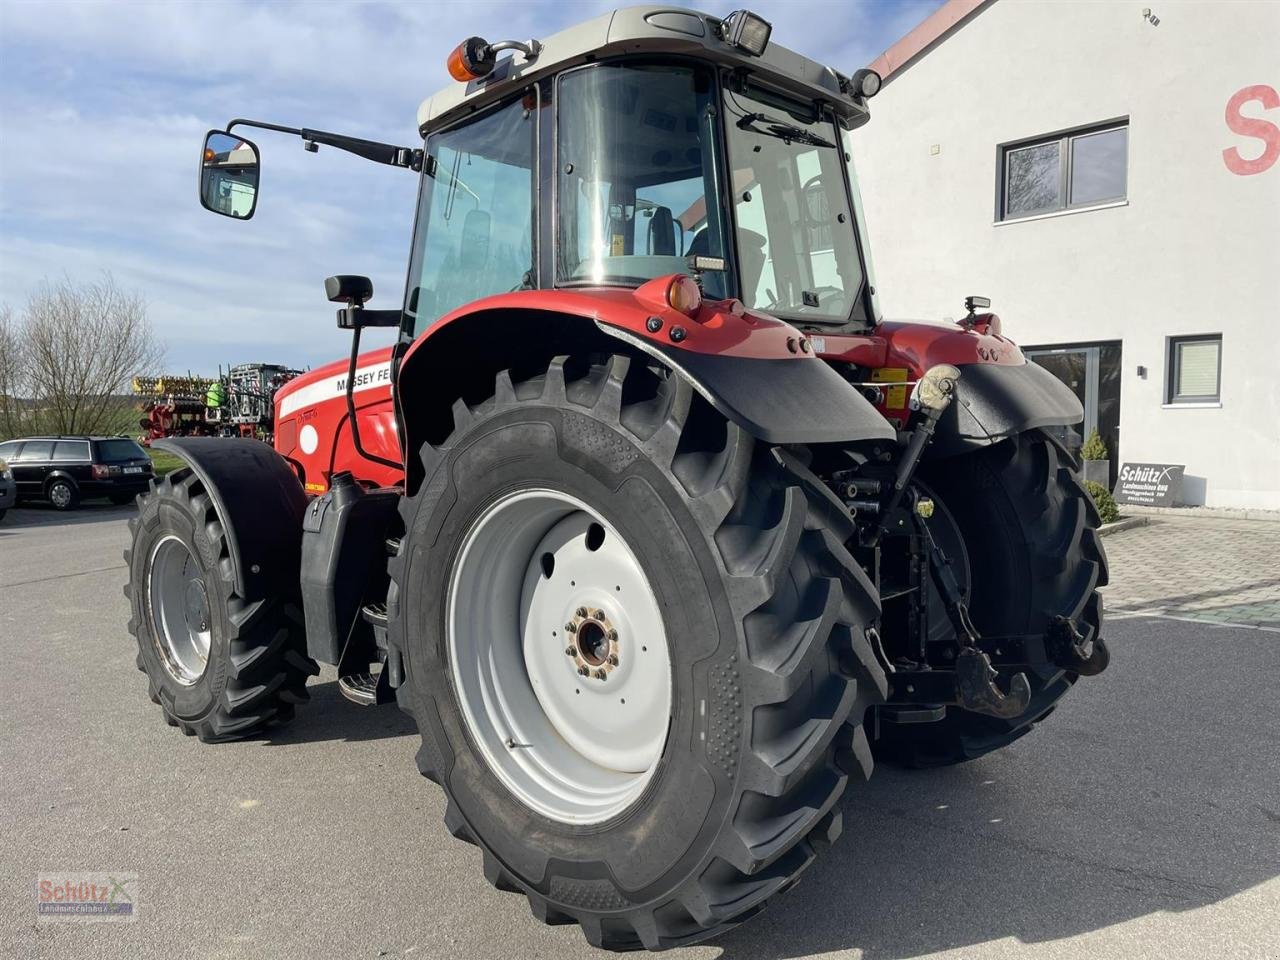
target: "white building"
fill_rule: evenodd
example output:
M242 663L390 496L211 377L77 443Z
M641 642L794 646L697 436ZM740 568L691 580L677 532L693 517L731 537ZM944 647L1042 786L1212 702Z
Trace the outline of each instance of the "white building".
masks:
M989 296L1008 336L1075 387L1086 409L1086 430L1098 426L1114 461L1186 464L1185 503L1280 509L1280 2L951 0L872 64L887 80L872 104L873 120L853 137L881 300L887 317L937 320L960 317L965 294Z

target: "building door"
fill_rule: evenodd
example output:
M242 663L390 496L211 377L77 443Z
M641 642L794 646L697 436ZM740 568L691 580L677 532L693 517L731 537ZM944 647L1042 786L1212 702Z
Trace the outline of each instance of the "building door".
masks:
M1023 351L1027 358L1048 370L1075 393L1085 412L1081 424L1053 429L1071 450L1078 450L1087 436L1096 429L1106 445L1111 463L1112 481L1118 462L1118 444L1120 396L1120 360L1121 346L1119 342L1027 347Z
M1070 449L1077 451L1092 430L1097 428L1099 346L1090 346L1051 348L1034 348L1023 351L1027 358L1048 370L1074 392L1084 408L1084 418L1081 424L1061 429Z

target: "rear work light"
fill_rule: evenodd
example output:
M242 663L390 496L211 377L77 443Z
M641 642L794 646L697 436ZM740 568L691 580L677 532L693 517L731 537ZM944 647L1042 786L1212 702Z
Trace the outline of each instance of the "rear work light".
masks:
M856 71L849 82L849 90L854 96L866 99L873 97L878 93L882 85L882 79L878 72L868 68L863 68Z
M761 56L767 47L771 32L771 24L752 12L744 10L739 10L732 13L721 22L721 34L724 41L753 56Z

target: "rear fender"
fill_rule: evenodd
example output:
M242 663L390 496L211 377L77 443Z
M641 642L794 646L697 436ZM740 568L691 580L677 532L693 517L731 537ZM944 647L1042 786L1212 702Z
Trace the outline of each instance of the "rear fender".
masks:
M774 318L746 311L737 301L707 301L692 318L668 306L664 293L671 278L660 278L634 290L618 288L524 291L484 299L442 319L409 347L401 362L396 390L406 440L406 492L413 493L422 479L417 450L425 443L441 444L454 427L450 408L458 397L473 405L489 397L497 372L511 368L518 375L534 375L558 354L617 352L628 347L652 357L682 377L727 418L769 444L849 443L870 440L894 441L895 430L846 380L812 353L802 332Z
M931 456L942 457L958 454L978 446L986 446L1027 430L1041 427L1076 424L1083 420L1083 409L1076 395L1064 384L1041 366L1028 362L1019 365L997 364L973 364L961 367L954 400L939 423L930 452Z
M226 534L236 591L247 603L271 597L298 598L299 592L301 537L306 497L299 479L286 460L262 442L253 439L192 437L154 440L151 447L177 455L192 469L209 495Z
M959 454L1033 428L1080 423L1084 409L1073 392L1045 369L1027 360L1014 342L991 330L989 321L981 329L956 325L893 321L881 323L872 334L860 336L834 335L817 338L822 357L833 362L851 364L866 371L888 370L899 375L881 379L885 388L898 381L915 382L931 367L948 363L961 369L954 400L940 420L926 456L935 458ZM906 391L878 390L882 414L906 426L910 415Z

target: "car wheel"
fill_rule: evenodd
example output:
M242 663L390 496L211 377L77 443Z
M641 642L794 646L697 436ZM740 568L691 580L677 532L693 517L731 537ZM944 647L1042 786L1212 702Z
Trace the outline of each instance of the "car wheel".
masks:
M70 481L63 479L57 479L48 486L46 494L49 500L58 511L65 511L73 509L79 504L79 493Z

